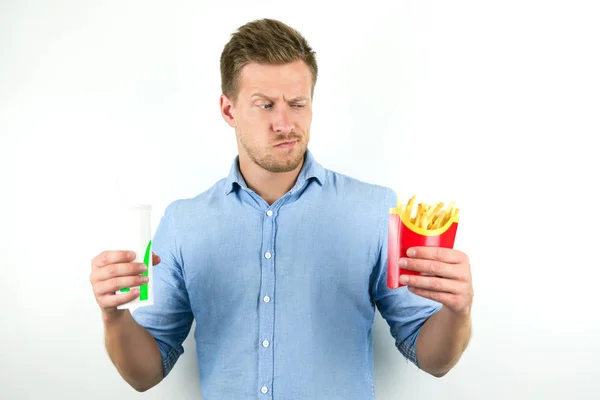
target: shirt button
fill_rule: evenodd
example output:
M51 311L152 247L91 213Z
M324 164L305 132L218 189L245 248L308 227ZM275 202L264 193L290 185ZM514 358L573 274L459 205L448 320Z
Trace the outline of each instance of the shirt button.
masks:
M271 258L271 254L272 253L268 252L265 254L265 258L270 259Z
M264 395L265 394L268 392L268 388L265 386L264 385L261 389L261 391Z
M269 215L269 217L273 215L273 214L272 210L268 210L266 213L268 217Z
M263 299L263 300L265 303L269 303L270 302L270 298L269 296L265 296Z
M266 348L267 347L269 346L269 341L267 340L265 340L262 342L262 346Z

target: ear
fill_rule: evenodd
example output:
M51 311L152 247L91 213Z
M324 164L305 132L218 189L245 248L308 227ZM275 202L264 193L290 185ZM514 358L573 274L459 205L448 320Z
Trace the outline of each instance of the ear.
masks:
M237 124L235 119L233 107L233 103L226 95L222 94L220 97L220 107L222 116L226 123L232 127L232 128L236 128Z

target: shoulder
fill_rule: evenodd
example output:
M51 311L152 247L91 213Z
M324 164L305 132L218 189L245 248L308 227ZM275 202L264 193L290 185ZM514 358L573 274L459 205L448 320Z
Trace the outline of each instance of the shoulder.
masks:
M329 169L325 169L326 175L326 180L331 190L340 195L344 196L346 201L355 202L365 205L369 204L385 208L386 213L390 207L395 207L397 195L393 189L382 185L369 182L335 171Z
M214 183L210 188L209 188L192 197L175 199L168 204L164 212L165 216L177 220L185 220L196 216L205 214L209 210L220 209L218 202L223 202L224 195L226 190L226 177Z
M389 187L383 185L365 181L349 175L326 169L326 192L337 213L342 214L346 222L353 227L360 227L360 229L348 229L361 236L365 242L369 243L374 258L378 255L385 243L387 236L389 213L389 209L396 207L397 197L396 192Z

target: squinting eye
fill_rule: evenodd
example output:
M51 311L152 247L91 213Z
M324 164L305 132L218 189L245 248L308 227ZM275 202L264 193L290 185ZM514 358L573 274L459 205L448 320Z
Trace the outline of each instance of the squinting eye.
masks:
M265 109L272 107L272 105L270 104L260 104L259 107Z
M303 108L306 106L301 104L297 104L293 106L296 108Z

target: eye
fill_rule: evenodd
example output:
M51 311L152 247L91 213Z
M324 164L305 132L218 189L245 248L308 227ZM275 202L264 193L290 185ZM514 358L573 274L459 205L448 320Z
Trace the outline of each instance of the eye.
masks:
M258 107L264 109L268 109L272 107L272 104L268 103L263 103L265 104L259 104Z
M303 104L293 104L292 106L295 108L305 108L305 105Z

